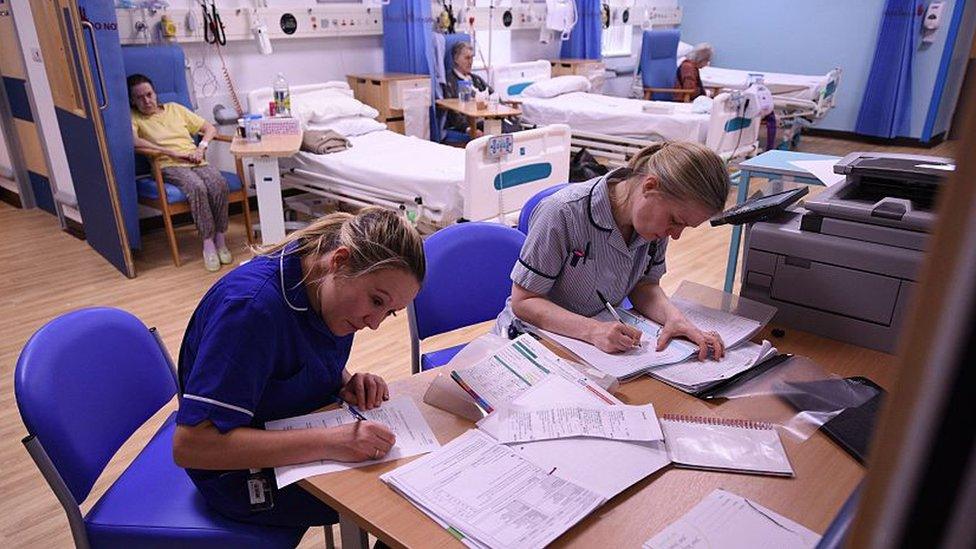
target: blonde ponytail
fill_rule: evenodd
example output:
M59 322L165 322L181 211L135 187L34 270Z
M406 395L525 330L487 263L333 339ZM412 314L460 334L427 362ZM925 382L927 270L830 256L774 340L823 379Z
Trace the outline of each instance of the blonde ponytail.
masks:
M731 185L726 167L721 158L710 149L700 144L688 142L662 142L653 144L643 149L629 161L627 167L614 179L651 175L658 179L658 189L670 196L683 201L690 200L698 203L714 212L721 211L724 207Z
M262 255L272 255L281 252L292 243L298 243L292 252L303 256L311 255L317 260L342 245L349 250L349 259L341 275L346 277L353 278L384 269L395 268L403 269L414 276L420 284L424 279L426 268L422 239L414 227L394 211L377 207L367 207L354 214L339 212L324 216L303 229L292 233L276 244L258 248L257 252Z

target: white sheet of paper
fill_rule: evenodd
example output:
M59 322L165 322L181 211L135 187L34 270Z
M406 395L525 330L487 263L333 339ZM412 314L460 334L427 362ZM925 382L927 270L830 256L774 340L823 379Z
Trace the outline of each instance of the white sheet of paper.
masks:
M839 160L806 160L790 161L791 164L812 174L826 186L829 187L846 180L846 176L842 174L837 174L833 172L833 167Z
M643 549L697 549L703 547L721 547L731 549L751 549L757 547L775 547L779 549L804 549L816 546L820 539L819 535L799 524L741 496L717 488L686 514L644 543Z
M731 348L748 339L763 327L760 323L751 319L720 310L707 307L695 302L677 297L673 297L672 302L685 316L691 322L703 332L714 331L721 336L726 348Z
M661 428L652 405L635 406L619 405L615 406L571 404L540 403L527 407L507 407L500 411L500 423L496 438L502 443L525 442L578 437L599 438L622 441L651 441L663 439Z
M392 449L380 459L353 463L327 460L279 467L275 468L277 486L281 488L308 477L384 462L429 452L441 446L411 397L396 397L384 403L381 407L370 410L362 410L363 415L369 420L384 424L394 433L397 439ZM269 430L284 430L335 427L357 421L346 408L322 412L267 422L264 427Z
M444 522L481 545L500 548L543 547L554 540L605 501L601 496L556 475L551 475L510 448L498 443L486 434L476 430L470 430L430 454L387 473L380 477L413 503L436 515Z
M592 438L574 438L549 440L513 444L512 447L528 459L545 470L564 477L609 499L615 496L635 483L669 464L670 460L663 440L647 442L631 442ZM512 403L517 406L544 402L576 403L591 406L605 402L598 394L568 379L558 376L551 376L524 393ZM478 428L492 435L498 430L501 415L497 412L478 422Z
M762 345L747 341L731 349L726 349L726 353L722 360L716 361L712 360L700 361L696 357L678 363L662 366L653 370L650 375L663 381L685 388L691 388L715 381L726 379L748 369L776 351L768 341L764 341Z

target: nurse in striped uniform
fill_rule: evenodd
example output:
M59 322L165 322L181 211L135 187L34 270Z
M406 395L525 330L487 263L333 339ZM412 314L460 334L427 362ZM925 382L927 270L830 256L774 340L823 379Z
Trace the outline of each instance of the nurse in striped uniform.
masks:
M685 337L701 347L699 358L722 358L725 346L717 333L698 330L670 301L658 283L666 270L665 253L670 239L678 239L685 228L698 226L723 208L731 185L724 162L709 148L693 143L676 142L651 145L636 155L627 166L596 179L567 186L540 203L532 213L528 235L512 274L513 287L509 304L499 317L497 329L504 335L514 317L534 326L588 342L608 353L621 352L640 344L641 331L618 322L604 322L591 318L606 308L597 294L601 293L615 306L627 296L639 312L663 326L657 342L650 343L663 350L670 338Z

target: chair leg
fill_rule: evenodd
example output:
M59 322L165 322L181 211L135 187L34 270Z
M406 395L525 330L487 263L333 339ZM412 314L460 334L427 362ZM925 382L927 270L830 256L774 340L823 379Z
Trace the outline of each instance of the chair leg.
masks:
M243 202L242 205L245 227L245 232L248 244L253 246L254 240L249 204L247 181L244 176L243 164L241 158L235 158L235 168L242 185Z
M324 525L324 533L325 543L326 549L335 549L334 525Z
M181 262L180 255L176 238L175 231L169 212L164 212L163 216L165 228L173 261L176 267L181 267Z

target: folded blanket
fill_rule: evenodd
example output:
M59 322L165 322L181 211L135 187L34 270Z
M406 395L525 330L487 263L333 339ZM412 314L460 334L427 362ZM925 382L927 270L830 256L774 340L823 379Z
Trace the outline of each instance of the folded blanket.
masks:
M317 154L324 154L342 151L351 147L352 145L350 141L342 135L332 130L308 130L303 132L301 150Z

